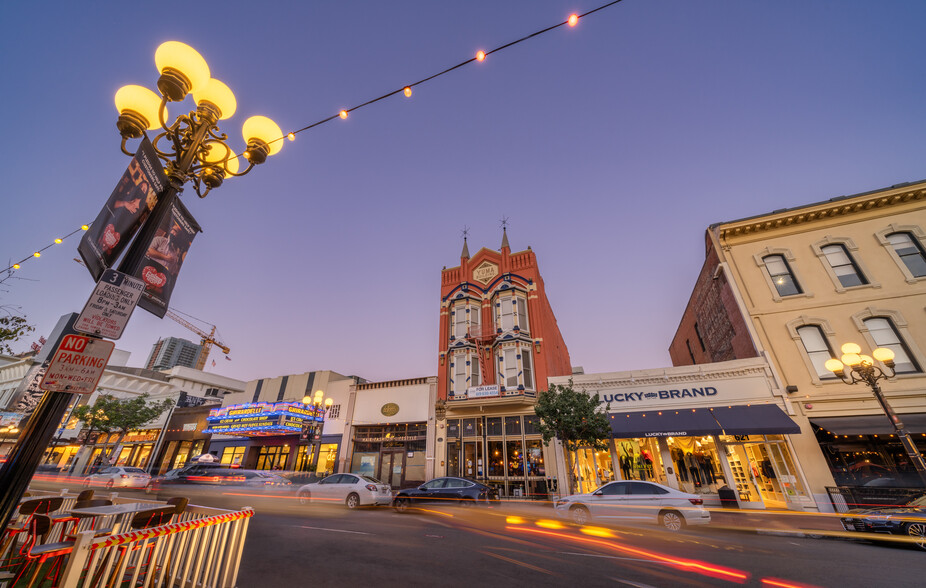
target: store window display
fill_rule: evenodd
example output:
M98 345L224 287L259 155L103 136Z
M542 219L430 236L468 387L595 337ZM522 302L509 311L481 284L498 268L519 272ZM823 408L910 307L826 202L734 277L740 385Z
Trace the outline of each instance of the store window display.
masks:
M719 488L725 484L715 442L713 438L709 436L703 437L670 437L666 439L679 485L679 489L686 492L698 494L715 494Z

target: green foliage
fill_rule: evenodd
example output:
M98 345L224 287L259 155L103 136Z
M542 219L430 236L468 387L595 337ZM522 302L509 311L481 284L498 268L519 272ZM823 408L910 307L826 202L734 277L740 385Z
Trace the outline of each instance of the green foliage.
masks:
M122 399L109 395L101 395L93 405L82 405L74 409L72 416L83 422L86 426L98 431L109 433L114 432L124 433L136 429L157 418L172 406L173 401L168 399L158 402L148 402L149 394L144 394L128 399Z
M12 314L5 316L0 316L0 353L12 354L13 352L9 344L18 340L35 329L28 324L25 317Z
M611 429L607 416L608 404L602 409L599 404L599 397L597 393L591 396L581 391L574 390L571 379L567 385L551 385L549 389L540 392L534 411L541 420L539 428L545 443L549 443L554 436L562 442L567 451L574 451L582 446L603 450L609 449L607 441L611 435Z

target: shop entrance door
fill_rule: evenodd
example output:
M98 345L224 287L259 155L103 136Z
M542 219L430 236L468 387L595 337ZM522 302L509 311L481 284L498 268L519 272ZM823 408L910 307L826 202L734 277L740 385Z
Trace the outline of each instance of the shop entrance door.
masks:
M750 459L750 454L746 449L745 443L727 443L726 448L727 459L734 479L740 508L749 509L764 509L765 505L756 483L757 471L754 472L754 466Z
M405 450L398 452L383 452L382 454L380 474L377 478L382 482L390 484L393 489L403 489L405 468Z

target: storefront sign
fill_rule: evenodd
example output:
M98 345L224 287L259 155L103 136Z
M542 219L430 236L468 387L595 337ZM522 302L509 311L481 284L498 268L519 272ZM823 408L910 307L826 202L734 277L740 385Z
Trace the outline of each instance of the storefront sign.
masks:
M196 429L197 424L195 423L184 423L182 426L182 430L185 431L195 431Z
M281 435L300 433L304 424L324 421L321 412L297 403L288 402L274 403L259 402L225 407L211 410L207 420L208 426L203 432L207 434L215 433L246 436Z
M381 413L385 416L389 417L394 416L399 412L399 408L398 404L394 403L388 403L383 405L381 409Z
M608 394L601 394L599 397L599 404L613 403L618 402L631 402L661 400L679 400L687 398L704 397L710 397L718 395L718 390L713 387L706 386L698 388L693 387L680 389L662 390L646 392L623 392Z
M468 388L466 394L469 399L477 398L495 397L499 396L500 391L499 384L489 385Z

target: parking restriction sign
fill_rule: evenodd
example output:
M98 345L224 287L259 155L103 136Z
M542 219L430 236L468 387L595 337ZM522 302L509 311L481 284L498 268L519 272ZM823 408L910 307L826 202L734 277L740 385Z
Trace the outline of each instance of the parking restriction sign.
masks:
M48 391L87 394L94 392L115 346L114 342L73 334L69 334L64 337L54 354L38 388Z

